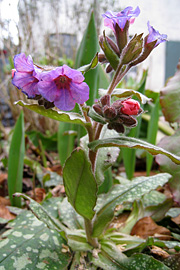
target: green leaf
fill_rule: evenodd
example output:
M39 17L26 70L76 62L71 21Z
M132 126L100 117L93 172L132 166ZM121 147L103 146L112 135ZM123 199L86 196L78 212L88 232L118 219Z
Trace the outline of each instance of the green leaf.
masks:
M67 236L68 245L70 246L73 251L81 251L83 252L90 251L94 248L87 242L86 234L84 230L72 230L71 232L70 230Z
M165 87L161 90L160 95L160 102L162 109L162 111L165 117L166 121L173 123L176 122L180 123L180 109L179 111L180 105L180 66L178 62L178 68L174 76L169 79Z
M180 215L180 208L178 207L174 207L170 209L169 210L166 214L167 217L173 217L174 218Z
M71 230L78 229L82 229L84 224L84 221L82 217L77 213L69 202L68 201L66 196L61 203L59 205L58 210L60 214L60 221L64 224Z
M98 186L102 184L104 180L104 174L107 169L112 166L115 162L119 154L119 148L113 148L105 147L107 148L103 148L98 151L96 161L96 168L95 175ZM118 134L116 131L107 129L107 128L108 127L104 126L101 133L100 138L106 138L114 136ZM87 144L89 143L88 136L84 136L81 140L80 146L84 149L85 149L87 156L88 154L88 148Z
M96 54L99 49L98 40L95 22L94 15L94 13L92 12L89 20L88 25L83 36L83 38L79 47L78 50L75 63L75 67L78 68L85 65L89 64L92 60ZM96 68L97 69L92 69L88 71L85 75L85 81L88 85L90 89L90 92L89 99L87 102L88 105L93 105L94 101L97 96L97 92L98 74L98 69ZM96 57L95 58L97 61ZM96 60L95 63L96 65Z
M131 89L120 89L117 88L113 90L112 95L113 96L115 96L119 98L127 98L132 96L136 96L141 102L143 104L147 103L148 102L152 100L139 92ZM102 96L106 94L107 90L101 89L99 89L99 93L101 97Z
M96 54L92 60L90 64L85 65L79 68L78 67L78 71L82 72L83 74L91 69L93 69L97 66L98 62L98 53L96 53Z
M78 213L85 218L89 219L93 219L94 213L93 209L96 203L97 186L96 181L92 172L91 168L91 164L88 160L85 152L81 148L77 148L77 149L73 151L71 155L67 160L65 164L63 172L65 189L68 200Z
M178 254L175 254L171 255L168 257L164 259L163 263L169 267L170 267L171 270L179 270L180 268L180 255Z
M107 231L103 237L103 239L106 239L112 241L117 245L119 245L123 247L123 251L127 251L138 247L143 245L145 247L147 246L145 242L146 242L146 240L139 238L141 237L133 236L121 233L116 231L112 231L108 232L108 229Z
M99 40L101 41L99 42L102 49L105 55L113 69L116 70L120 61L119 57L117 55L111 48L107 41L105 34L105 30L103 33L103 38Z
M29 201L31 203L28 205L33 214L41 221L45 223L49 229L56 230L59 232L65 228L59 221L49 214L47 210L41 205L29 197L24 194L18 193L16 193L15 196L24 198L24 199Z
M170 175L165 173L166 174L159 174L154 176L148 177L142 177L136 178L131 182L129 184L123 185L116 185L112 188L108 194L104 196L104 199L105 203L98 211L96 215L96 217L94 221L93 233L93 237L96 237L100 235L111 220L113 217L114 213L114 209L116 205L121 204L128 201L128 202L132 202L140 198L145 194L152 190L158 188L156 187L161 186L168 182Z
M39 139L42 142L44 149L54 151L58 150L57 149L57 135L56 133L51 136L47 136L43 135L40 131L34 130L33 130L26 132L26 133L28 137L36 147L39 147Z
M120 261L116 259L114 259L112 255L103 251L103 252L98 253L98 254L97 258L93 257L93 262L96 266L100 267L105 270L153 270L170 270L170 268L166 266L161 262L155 259L151 256L150 256L143 254L136 254L130 257L125 258Z
M144 209L142 201L141 200L139 201L134 201L133 206L133 208L129 216L125 222L124 221L123 227L119 229L119 233L120 232L127 234L130 234L132 229L138 220L144 217Z
M64 133L67 131L71 129L72 128L72 124L68 123L61 123L59 124L58 133L58 150L61 166L63 166L66 160L70 155L74 148L74 134L70 134Z
M149 143L156 144L156 139L158 128L159 112L160 108L159 99L157 99L155 104L153 108L152 107L151 116L151 121L149 121L148 125L147 136L147 140ZM147 152L146 159L146 169L147 175L149 175L151 170L153 161L153 157L148 153Z
M174 162L177 164L180 164L180 157L173 154L167 151L160 147L156 146L153 145L142 140L135 138L123 136L120 137L110 138L99 140L94 141L88 144L89 148L95 151L100 148L105 147L120 147L136 149L143 149L147 151L153 155L162 154L168 157Z
M24 163L25 143L24 122L23 112L21 110L21 113L16 123L13 134L10 147L8 162L8 191L12 207L13 206L21 207L21 199L17 198L14 198L13 195L16 192L22 192L22 187L23 167Z
M89 125L80 114L72 112L67 112L57 111L53 109L46 109L42 106L35 104L27 104L22 101L18 101L14 103L17 105L21 105L19 106L25 107L40 114L41 115L45 116L58 121L63 122L77 124L81 125L85 127Z
M108 122L106 122L104 117L100 116L99 114L95 112L95 110L91 107L88 112L88 116L92 118L93 120L102 124L106 124Z
M38 220L30 211L24 210L14 221L9 223L10 229L0 236L4 239L0 243L0 269L22 269L31 270L38 269L42 269L46 270L49 269L53 270L58 269L66 270L68 266L71 259L71 255L69 252L65 253L62 252L63 247L66 243L57 231L49 230L44 223Z

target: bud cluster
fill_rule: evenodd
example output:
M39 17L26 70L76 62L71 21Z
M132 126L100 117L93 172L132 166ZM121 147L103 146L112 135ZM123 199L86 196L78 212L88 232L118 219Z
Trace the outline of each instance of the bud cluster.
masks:
M141 114L143 110L141 108L139 102L129 98L125 100L119 100L115 101L111 106L110 101L110 95L105 95L100 99L98 103L93 105L93 108L96 112L97 113L103 117L108 124L108 129L113 129L117 131L119 133L124 133L125 129L124 126L131 127L131 128L136 126L137 125L137 121L135 117L133 116L137 116Z

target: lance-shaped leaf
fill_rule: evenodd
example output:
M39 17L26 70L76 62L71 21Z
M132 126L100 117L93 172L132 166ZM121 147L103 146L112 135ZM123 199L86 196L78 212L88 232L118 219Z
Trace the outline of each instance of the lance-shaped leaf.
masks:
M63 122L77 124L84 126L84 127L91 124L90 123L86 123L84 119L80 114L72 112L67 112L57 111L53 109L46 109L42 106L35 104L27 104L22 101L16 101L15 104L25 107L40 114L41 115L45 116L58 121Z
M99 211L97 212L95 220L94 219L93 237L96 237L100 235L111 220L113 217L114 213L114 209L116 205L121 204L126 201L131 202L140 198L145 194L154 189L165 184L169 179L171 175L164 173L166 174L160 174L150 177L142 177L136 178L131 182L129 184L123 185L115 185L105 197L104 199L105 203Z
M14 131L11 142L8 161L8 190L11 203L14 206L20 207L21 205L21 200L18 198L13 197L14 192L22 192L22 187L23 167L24 163L25 143L24 124L24 120L23 113L22 111L17 121L15 126Z
M97 191L97 184L91 169L91 164L87 158L86 154L81 148L77 148L77 149L73 151L71 155L67 160L65 164L63 172L64 182L65 189L68 200L78 213L85 218L89 219L93 219L94 213L93 208L95 207L97 196L96 197Z
M143 104L147 103L148 102L152 100L141 93L137 91L131 89L127 89L117 88L116 90L115 88L111 95L114 96L118 97L119 98L127 98L132 96L136 96L141 102ZM102 96L106 94L107 92L107 90L101 89L99 89L99 95Z
M177 164L180 164L180 157L169 152L160 147L158 147L156 146L139 139L131 137L122 136L120 137L114 138L110 138L99 140L94 141L88 144L89 148L95 151L99 148L106 147L119 147L137 149L142 149L147 151L151 154L153 155L162 154L168 157L174 162Z
M88 65L94 57L96 53L97 53L99 49L97 33L94 15L94 13L92 12L86 29L79 47L77 52L75 64L75 68L78 68L85 65ZM95 64L94 62L92 63L93 69L89 70L85 75L85 81L88 85L90 89L89 99L87 102L88 105L92 105L97 95L98 74L98 68L95 68L96 62L97 60L95 56Z
M24 194L19 193L15 193L15 196L24 198L24 199L29 201L30 202L29 207L33 214L41 221L46 224L49 229L56 230L59 232L62 230L66 229L65 228L59 221L49 214L47 210L42 206L38 203L26 195Z

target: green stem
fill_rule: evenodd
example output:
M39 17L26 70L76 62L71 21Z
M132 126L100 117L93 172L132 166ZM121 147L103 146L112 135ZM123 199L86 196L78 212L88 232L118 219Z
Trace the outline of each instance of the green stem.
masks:
M91 236L92 234L93 225L91 220L84 218L85 227L86 235L88 243L92 245L94 248L98 248L99 246L99 244L97 238L94 238Z

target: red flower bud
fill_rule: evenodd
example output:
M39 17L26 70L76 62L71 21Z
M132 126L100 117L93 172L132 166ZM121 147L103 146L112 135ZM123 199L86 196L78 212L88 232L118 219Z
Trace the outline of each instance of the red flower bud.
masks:
M124 106L121 108L121 112L128 115L136 115L138 114L140 109L140 105L139 102L132 99L128 99L126 100L121 103Z

